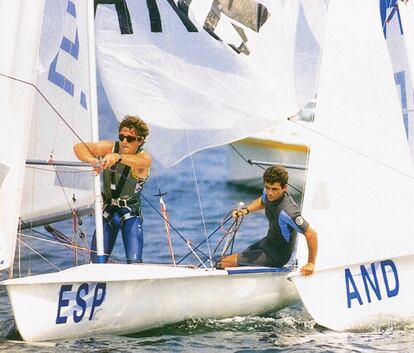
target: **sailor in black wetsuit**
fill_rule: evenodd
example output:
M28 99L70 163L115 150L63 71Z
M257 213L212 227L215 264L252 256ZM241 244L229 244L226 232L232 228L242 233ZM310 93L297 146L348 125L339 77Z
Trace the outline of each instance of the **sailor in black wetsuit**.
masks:
M220 267L248 266L250 265L262 266L281 267L289 261L295 246L297 233L302 233L306 237L308 248L308 263L301 268L301 273L305 275L313 274L317 251L317 234L310 226L307 221L303 219L297 206L290 195L287 191L288 185L288 173L282 166L272 166L266 170L263 176L264 186L263 195L252 202L248 206L241 209L233 211L233 217L238 217L243 216L258 210L265 209L265 213L269 223L269 227L267 235L263 238L238 254L234 254L224 257L219 264Z
M126 256L127 263L142 263L143 235L140 193L149 175L151 164L151 157L142 147L149 130L147 124L141 119L135 116L127 115L119 125L119 141L100 141L96 143L79 143L74 146L74 150L78 158L83 161L91 164L97 173L103 172L103 188L102 192L104 200L103 217L104 255L99 257L96 253L96 240L94 235L91 246L92 250L91 258L93 262L106 262L113 249L119 230L121 230ZM97 157L104 157L100 161Z

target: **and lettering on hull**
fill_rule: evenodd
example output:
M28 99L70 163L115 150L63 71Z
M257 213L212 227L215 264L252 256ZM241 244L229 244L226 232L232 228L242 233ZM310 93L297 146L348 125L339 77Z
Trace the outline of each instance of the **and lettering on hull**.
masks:
M391 260L383 260L385 261L375 262L368 265L360 265L359 272L353 274L350 268L345 269L344 274L347 302L347 307L350 308L355 304L364 305L370 303L373 301L380 301L385 298L389 298L397 296L399 292L399 283L398 270L396 264Z
M64 324L68 322L68 319L73 321L75 324L85 319L90 321L96 318L96 313L100 310L102 310L102 305L106 297L106 283L83 283L79 285L67 284L61 285L58 295L56 324Z

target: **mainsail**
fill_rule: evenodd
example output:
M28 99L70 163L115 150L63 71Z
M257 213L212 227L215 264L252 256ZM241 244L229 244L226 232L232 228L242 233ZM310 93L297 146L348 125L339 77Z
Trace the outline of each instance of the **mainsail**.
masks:
M244 137L296 114L306 99L297 95L295 84L295 63L303 59L301 69L309 58L307 50L297 50L298 30L306 28L297 24L299 19L306 20L300 12L299 1L278 2L274 1L243 1L236 3L229 1L218 1L195 0L190 2L156 1L150 3L133 1L125 1L122 9L98 3L96 15L98 63L103 83L114 113L119 118L126 114L138 114L151 125L151 134L146 145L154 157L164 165L170 165L198 150L230 142ZM316 93L311 89L306 91L310 99Z

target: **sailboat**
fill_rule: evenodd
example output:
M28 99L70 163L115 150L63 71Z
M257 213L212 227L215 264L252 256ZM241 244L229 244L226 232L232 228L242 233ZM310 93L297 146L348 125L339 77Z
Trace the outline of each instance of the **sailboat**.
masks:
M98 131L97 105L95 55L97 57L105 91L116 116L136 111L152 126L148 149L160 163L172 164L199 150L238 139L296 113L299 109L295 97L293 63L298 3L277 4L271 2L242 1L243 9L255 14L251 23L232 7L222 8L221 21L214 2L192 1L190 9L185 1L142 2L124 1L121 7L116 0L111 5L75 0L57 1L0 1L2 38L1 80L1 105L4 116L12 117L13 133L2 129L2 135L1 169L0 207L1 221L0 268L6 269L13 265L15 250L22 243L17 225L27 228L71 216L76 220L80 212L95 208L98 256L102 255L101 234L101 203L99 179L83 165L76 162L71 150L75 142L97 140ZM295 287L286 279L291 268L237 268L225 270L156 264L93 264L87 263L61 271L8 279L0 283L7 289L18 330L25 341L38 341L104 334L126 334L191 318L220 318L264 312L281 308L298 299ZM226 16L235 22L223 24ZM96 55L94 19L96 13ZM273 55L262 55L263 48ZM200 10L195 17L192 8ZM132 45L137 39L141 46ZM251 100L252 91L258 96Z
M386 22L381 23L378 1L342 1L331 0L329 4L326 33L319 80L318 99L315 115L314 128L319 137L311 146L303 211L304 216L310 219L318 234L320 246L317 269L314 275L308 278L292 275L293 280L308 311L320 325L336 330L351 330L367 328L393 321L411 322L414 318L412 295L414 288L414 244L412 240L413 230L409 223L413 218L414 184L412 164L406 130L403 117L408 113L405 104L401 110L397 88L402 83L394 73L392 62L383 33ZM398 1L398 8L403 11L412 6L412 2ZM402 57L409 51L400 49L394 56ZM383 18L388 18L393 6ZM398 21L400 14L396 14L393 19ZM304 245L299 243L299 254ZM411 66L414 59L407 59ZM412 21L404 24L412 26ZM387 35L392 35L388 27ZM402 33L403 26L397 30Z

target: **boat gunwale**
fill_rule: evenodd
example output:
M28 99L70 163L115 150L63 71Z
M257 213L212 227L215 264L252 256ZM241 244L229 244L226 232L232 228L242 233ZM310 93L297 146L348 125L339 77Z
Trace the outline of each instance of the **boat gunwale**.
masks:
M262 277L267 276L286 277L294 271L289 269L265 267L237 267L226 269L218 269L212 268L206 269L187 267L179 267L184 271L177 274L169 275L164 273L156 275L153 273L145 275L141 273L137 273L135 278L129 274L124 274L124 278L120 278L119 272L114 275L101 272L97 277L95 273L88 273L82 276L78 275L78 279L71 275L73 270L83 266L102 266L102 264L86 264L66 269L70 271L68 279L58 278L60 273L66 271L55 272L24 277L7 279L0 282L0 286L8 287L9 286L36 285L73 283L96 282L118 282L137 281L160 280L166 280L209 277L221 277L230 276L235 278L244 276L253 277ZM137 266L154 266L174 269L177 268L169 265L157 264L141 264ZM111 267L116 266L121 266L133 270L134 266L123 264L109 264ZM188 270L188 274L183 272ZM143 271L141 267L139 271ZM191 273L189 271L196 271ZM106 267L108 264L104 264Z

